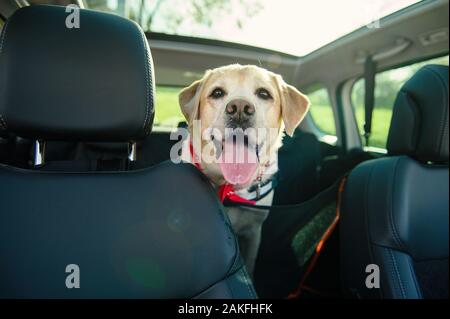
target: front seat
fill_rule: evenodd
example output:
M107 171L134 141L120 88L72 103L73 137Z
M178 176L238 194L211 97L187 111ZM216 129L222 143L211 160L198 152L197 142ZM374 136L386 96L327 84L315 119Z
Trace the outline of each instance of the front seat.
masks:
M80 11L80 28L70 29L65 26L66 8L54 6L31 6L17 11L9 20L1 36L0 61L0 117L3 121L2 130L37 141L34 162L36 169L26 170L0 164L0 298L254 298L255 294L240 257L236 240L223 208L207 179L191 165L166 162L155 167L133 171L111 172L73 172L68 162L70 172L50 172L37 169L45 162L45 141L130 142L130 162L137 156L134 142L150 134L153 117L153 67L147 41L141 29L134 23L118 16L86 10Z
M423 298L448 298L449 212L449 127L448 66L428 65L419 70L403 87L399 93L395 103L387 145L389 157L368 161L356 167L349 176L342 199L340 229L342 278L344 286L352 296L362 298L416 299Z

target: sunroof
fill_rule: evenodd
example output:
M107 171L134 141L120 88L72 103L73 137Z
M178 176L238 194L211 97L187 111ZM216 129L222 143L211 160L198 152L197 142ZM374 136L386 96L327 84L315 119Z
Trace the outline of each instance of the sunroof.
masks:
M378 27L377 19L381 18L418 2L419 0L269 0L83 0L85 6L92 9L114 12L136 21L147 31L219 40L250 45L274 50L300 56L305 55L363 26Z

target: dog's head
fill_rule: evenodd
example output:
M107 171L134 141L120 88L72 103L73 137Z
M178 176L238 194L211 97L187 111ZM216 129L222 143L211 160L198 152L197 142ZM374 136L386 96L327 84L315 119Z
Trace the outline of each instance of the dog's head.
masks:
M192 132L194 123L198 123L202 145L201 160L202 167L214 182L219 183L225 178L229 183L244 185L256 177L258 165L265 164L278 147L281 134L285 128L287 134L291 136L308 111L309 99L295 88L285 83L281 76L255 66L230 65L207 71L202 79L195 82L180 92L179 99L181 109L188 122ZM227 163L224 155L230 153L226 150L232 150L234 154L239 154L238 149L245 151L245 155L240 162L235 155L231 155L231 163Z

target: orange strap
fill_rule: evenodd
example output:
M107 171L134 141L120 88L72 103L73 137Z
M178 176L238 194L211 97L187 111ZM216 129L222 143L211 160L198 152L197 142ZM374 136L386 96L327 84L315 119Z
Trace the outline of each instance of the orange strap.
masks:
M288 295L287 299L294 299L299 297L302 291L311 291L317 292L311 288L305 285L305 281L311 273L315 266L325 243L329 238L336 227L341 215L340 213L341 199L347 179L346 175L341 181L338 190L336 208L336 215L333 221L322 236L319 242L316 247L314 255L307 269L296 290Z

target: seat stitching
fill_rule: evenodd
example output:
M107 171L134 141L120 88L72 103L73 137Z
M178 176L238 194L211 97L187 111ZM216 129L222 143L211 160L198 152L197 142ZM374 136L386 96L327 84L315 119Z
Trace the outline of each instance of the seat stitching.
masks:
M411 275L413 278L413 280L415 287L417 293L420 298L423 298L422 295L419 284L418 284L416 276L414 271L413 270L410 262L408 262L409 270L410 268Z
M370 229L369 224L369 210L368 206L369 202L368 198L369 196L369 187L372 177L375 166L372 166L369 173L368 177L364 186L365 187L364 198L365 196L364 204L364 208L365 216L364 220L366 231L368 238L368 247L369 255L371 260L375 261L374 255L372 247L372 241ZM382 293L379 289L380 297L382 297Z
M243 272L244 277L244 281L251 297L254 299L256 299L256 297L253 291L253 290L250 285L249 278L250 278L248 274L244 265L243 265L240 271Z
M402 241L397 230L393 214L393 200L395 196L392 196L395 191L395 184L396 180L397 170L400 160L400 159L401 158L397 159L394 167L394 171L392 179L392 195L389 191L388 193L391 194L389 210L388 217L389 215L389 222L390 222L394 239L401 249L405 250L405 246Z
M398 269L396 260L393 254L391 249L387 249L389 255L391 259L393 267L393 269L398 280L398 284L400 289L401 294L404 299L406 299L406 293L405 295L403 284Z
M143 46L145 57L145 62L144 60L145 68L145 75L147 88L146 89L146 110L144 122L143 126L144 132L146 127L149 114L149 93L150 87L149 78L149 74L148 55L147 48L145 44L145 41L143 33L141 31L141 37L143 42Z
M3 48L5 39L6 37L6 33L10 20L11 19L8 19L5 24L2 31L0 43L0 55L3 51Z
M140 29L140 27L136 24L138 27L138 31L140 34L143 46L144 53L145 57L144 59L145 75L146 87L147 85L146 92L146 106L144 122L142 127L145 133L145 130L149 116L149 104L150 100L149 93L150 89L149 74L150 70L149 69L149 57L147 47L145 42L146 40L143 33Z
M244 272L244 282L251 296L255 299L257 298L257 297L251 288L248 275L245 270L245 266L242 266L240 269L235 272L231 274L229 274L224 278L221 279L208 287L195 295L191 297L188 298L190 299L194 299L198 296L201 295L207 291L211 289L219 283L223 281L226 283L229 289L234 296L234 293L229 284L228 281L232 276L237 276L240 272Z
M364 196L365 200L364 201L364 208L365 216L364 220L367 234L368 234L370 244L372 242L369 224L368 218L369 214L368 209L369 186L374 168L374 166L371 168L367 178L364 184ZM369 251L370 252L371 252L370 245L369 243Z
M3 49L5 41L7 30L9 23L11 19L8 19L5 24L3 28L1 33L0 46L0 56L3 52ZM0 126L3 130L7 130L7 125L6 121L0 113Z
M442 156L441 155L442 148L444 144L443 142L444 138L445 130L447 128L448 122L445 115L447 114L448 108L444 106L443 110L443 114L442 114L440 123L439 128L439 137L438 144L439 152L438 156ZM429 71L429 72L439 80L439 83L443 89L444 95L444 99L443 97L444 101L446 96L447 98L447 91L444 84L442 83L446 81L440 76L440 74L430 67L425 67L425 70ZM445 100L444 103L445 105Z
M394 279L395 275L395 271L394 270L392 258L389 254L389 248L386 248L383 252L387 257L389 260L389 266L390 264L389 270L390 278L392 278L393 284L394 284L392 288L393 292L394 293L396 294L397 289L398 291L397 285L395 285ZM395 296L394 297L395 299Z

